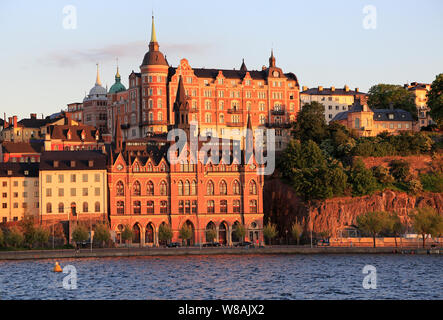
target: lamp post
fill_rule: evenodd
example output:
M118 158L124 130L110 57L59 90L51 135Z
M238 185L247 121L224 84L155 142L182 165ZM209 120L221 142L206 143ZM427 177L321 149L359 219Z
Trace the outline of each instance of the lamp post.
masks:
M311 223L310 232L310 243L312 249L313 246L313 227L312 216L312 212L310 212L310 225Z

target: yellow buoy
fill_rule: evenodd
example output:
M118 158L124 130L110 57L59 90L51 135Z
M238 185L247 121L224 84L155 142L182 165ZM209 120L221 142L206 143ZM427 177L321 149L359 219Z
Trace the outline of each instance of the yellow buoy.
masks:
M58 262L56 262L54 268L54 270L52 271L57 272L62 272L62 269Z

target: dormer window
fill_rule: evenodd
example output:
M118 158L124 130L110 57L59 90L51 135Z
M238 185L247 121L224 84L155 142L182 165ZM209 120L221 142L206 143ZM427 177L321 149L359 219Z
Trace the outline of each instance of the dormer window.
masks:
M84 129L81 133L81 139L84 140L85 140L86 136Z
M88 166L91 167L95 166L94 165L94 161L93 160L89 160L88 162Z
M53 164L54 168L58 168L59 166L59 161L58 160L54 160Z
M72 168L76 166L76 162L75 161L71 161L70 164Z
M7 174L10 176L12 175L12 170L8 170Z
M24 173L25 176L28 176L29 175L29 171L27 170L25 170Z
M394 114L389 114L388 117L391 121L392 120L394 119Z

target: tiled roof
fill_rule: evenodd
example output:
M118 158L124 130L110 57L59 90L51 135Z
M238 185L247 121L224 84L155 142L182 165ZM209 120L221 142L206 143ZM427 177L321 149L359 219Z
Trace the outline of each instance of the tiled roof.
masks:
M393 109L395 110L387 109L369 109L374 113L373 118L374 121L413 121L412 115L408 112L404 110L400 109ZM348 111L341 112L335 115L332 121L338 121L347 119L348 113L355 112L362 112L362 105L355 105ZM389 114L393 114L393 119L389 119Z
M37 163L17 163L8 162L4 163L0 163L0 177L6 177L10 176L19 177L38 177L39 175L38 166L40 165ZM8 173L11 172L11 174Z
M43 144L41 143L29 142L16 142L4 141L2 144L3 153L41 153L43 149Z
M73 141L77 141L96 142L95 135L97 129L92 126L81 125L77 126L67 125L52 125L48 127L48 131L52 139L59 139ZM81 139L81 134L84 129L85 133L85 139ZM71 133L71 139L68 139L68 133L69 129Z
M106 156L99 151L82 151L53 151L43 152L40 159L40 170L106 170ZM72 161L75 161L75 167L70 166ZM89 167L89 162L91 160L93 161L93 165ZM54 166L54 161L58 161L58 166Z
M31 118L29 119L23 119L19 121L18 120L18 125L20 125L27 128L40 128L53 121L53 119L45 118L47 119L41 119Z

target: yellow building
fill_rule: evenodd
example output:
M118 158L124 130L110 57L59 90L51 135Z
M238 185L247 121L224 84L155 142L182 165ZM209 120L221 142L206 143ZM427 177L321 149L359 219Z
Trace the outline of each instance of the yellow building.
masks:
M108 205L107 194L106 156L98 151L54 151L52 152L43 152L41 158L40 164L39 181L41 187L40 196L40 216L42 221L52 220L65 221L88 220L92 219L105 221L107 218Z
M38 168L38 164L30 163L0 163L0 217L0 222L3 223L22 220L25 217L31 216L37 218L39 211L39 189Z
M430 110L427 105L427 94L430 90L431 85L422 83L413 82L410 84L405 84L403 87L414 94L414 100L417 108L418 116L418 124L420 128L436 123L431 119L430 114L429 115Z
M404 131L412 131L414 122L411 114L408 112L401 109L375 109L373 110L366 105L355 104L349 111L341 112L334 117L332 121L337 122L353 130L360 136L375 136L382 132L386 132L394 134Z

